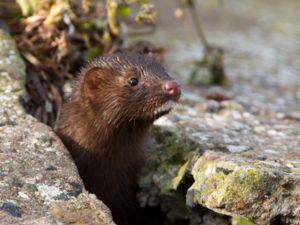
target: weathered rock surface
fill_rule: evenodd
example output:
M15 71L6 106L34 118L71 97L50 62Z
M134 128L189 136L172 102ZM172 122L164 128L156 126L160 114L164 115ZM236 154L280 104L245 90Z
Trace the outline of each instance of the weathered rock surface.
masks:
M145 177L140 185L148 188L146 192L140 194L142 204L156 205L159 201L163 206L171 197L176 198L177 193L181 193L182 203L191 208L203 206L221 214L236 216L242 216L248 218L257 224L300 224L300 155L299 150L300 142L298 125L288 119L269 116L265 118L250 113L235 101L226 101L219 103L194 97L183 98L184 104L176 109L173 113L156 121L153 133L162 150L158 151L149 151L149 161ZM165 210L172 211L174 207L179 207L174 204Z
M24 89L25 71L25 67L6 28L0 23L0 45L1 49L0 56L0 191L0 224L50 224L114 224L108 208L94 196L88 194L67 151L60 140L51 129L45 125L38 122L25 112L20 102L20 98L24 98L25 88Z
M247 217L257 224L299 224L300 186L300 137L299 95L299 26L297 26L299 3L295 0L281 3L275 10L267 10L259 4L274 5L262 1L247 0L251 7L243 5L237 1L229 1L230 7L217 9L218 18L231 19L226 24L240 28L226 32L223 19L220 19L220 26L216 27L216 12L209 16L211 24L205 22L205 28L212 42L223 46L226 51L226 70L232 82L230 88L209 88L209 92L219 90L235 100L221 103L205 100L201 96L208 94L200 88L195 88L199 95L186 95L182 102L183 106L158 121L153 131L156 141L151 143L151 148L147 153L149 160L144 177L141 182L142 192L138 195L142 205L156 206L160 204L170 220L182 219L189 220L189 224L231 224L230 218L220 214ZM67 192L74 187L69 182L77 182L75 168L68 170L61 168L70 167L60 163L70 160L63 149L58 161L55 152L60 145L55 136L50 146L40 149L55 148L53 152L42 152L52 160L47 164L44 158L37 158L38 172L32 176L38 184L44 183L52 195L45 195L45 185L32 192L26 189L29 176L24 168L16 174L22 178L23 186L19 188L12 175L17 171L7 163L6 167L10 172L2 174L2 157L15 156L9 162L23 161L23 156L17 151L7 150L9 145L20 147L30 155L35 147L27 149L26 144L16 145L18 139L38 140L43 139L37 131L34 119L25 114L19 103L19 96L23 94L24 64L13 56L15 52L9 39L6 45L0 43L0 47L7 46L14 51L1 52L0 69L0 127L10 132L16 132L16 136L10 134L0 140L0 186L0 223L50 224L84 222L78 218L89 218L91 222L96 214L94 210L99 201L92 199L92 203L82 204L91 200L83 189L82 198L71 196ZM184 39L197 36L192 34L193 29L187 30L177 22L172 24L177 30L172 33L168 28L172 25L169 21L163 29L168 36L160 36L162 46L170 45L168 57L170 69L176 74L185 78L194 65L194 61L200 58L202 50L197 40L187 39L185 45L181 39L175 43L175 33L181 30ZM53 166L56 167L64 182L60 183L53 183ZM56 200L57 192L69 196L70 200ZM26 210L25 202L35 201L35 208ZM251 224L242 218L237 218L232 224ZM222 17L222 11L226 13L229 9L236 17ZM288 10L290 2L295 6L292 11ZM171 4L163 1L155 2L166 4L169 9ZM29 136L28 129L32 129L34 137ZM52 131L47 129L43 132L53 135ZM30 163L28 154L24 163ZM260 15L250 13L246 10L252 10ZM172 22L174 10L170 9ZM14 66L9 67L11 61L16 62ZM274 33L268 33L273 29L278 30ZM201 2L200 11L205 2ZM205 8L201 13L209 12ZM49 145L47 141L40 145ZM84 205L88 208L76 208ZM215 4L208 1L204 4ZM156 8L166 10L162 6ZM24 134L20 131L24 126ZM156 36L155 42L160 43ZM213 210L215 214L205 208Z

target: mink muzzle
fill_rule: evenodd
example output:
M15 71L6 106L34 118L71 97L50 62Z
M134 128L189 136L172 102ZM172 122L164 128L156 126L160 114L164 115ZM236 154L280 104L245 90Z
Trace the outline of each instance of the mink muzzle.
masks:
M177 81L170 77L163 67L148 57L136 54L125 53L103 56L92 61L83 68L74 87L71 97L63 106L57 124L57 133L70 152L78 168L79 173L82 178L87 190L93 193L111 209L114 220L118 224L136 224L136 212L137 207L136 194L138 179L145 160L143 152L143 146L148 136L149 130L154 120L170 112L180 97L181 91L180 86Z

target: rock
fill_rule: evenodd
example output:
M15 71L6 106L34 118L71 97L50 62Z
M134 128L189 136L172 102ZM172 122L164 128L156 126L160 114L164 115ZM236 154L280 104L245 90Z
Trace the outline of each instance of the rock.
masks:
M275 221L281 224L300 224L300 160L299 149L300 143L298 126L276 118L276 115L267 119L252 114L236 102L222 102L223 108L219 111L207 111L201 108L193 108L190 100L189 105L184 105L176 109L170 114L156 121L152 134L160 146L160 150L147 152L149 160L144 177L141 182L142 191L141 195L146 206L145 199L156 197L148 191L154 186L160 190L155 196L160 199L160 205L169 205L163 209L169 212L176 212L185 205L197 212L202 224L207 213L201 213L201 207L207 208L219 214L248 218L256 224L269 224ZM196 214L172 213L172 217L184 218L191 223ZM218 217L215 213L214 217Z
M0 57L0 190L0 224L75 224L114 224L109 210L103 203L92 196L85 190L76 168L67 150L51 128L39 122L34 118L26 114L19 100L25 97L25 90L24 86L25 74L25 67L6 28L5 29L1 23L0 28L0 44L1 48Z
M233 214L246 216L254 221L258 224L269 224L272 220L280 215L285 217L284 223L300 221L292 216L300 214L298 200L294 197L300 195L296 187L300 179L284 172L284 167L274 168L268 166L263 163L238 157L233 157L227 154L207 151L197 161L192 169L192 173L195 181L188 191L187 194L193 205L201 204L218 212L226 214ZM254 210L259 208L261 210Z
M245 151L250 150L250 148L246 146L241 146L229 145L226 147L229 152L234 153L240 153Z

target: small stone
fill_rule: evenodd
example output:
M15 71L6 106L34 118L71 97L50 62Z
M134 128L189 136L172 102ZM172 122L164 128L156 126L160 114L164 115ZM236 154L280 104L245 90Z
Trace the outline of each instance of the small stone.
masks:
M241 105L238 103L234 101L224 101L222 102L221 103L221 107L227 110L237 111L242 112L244 110L242 105Z
M18 194L21 198L28 200L29 200L29 196L23 192L20 191Z
M275 130L270 130L266 133L268 133L268 135L273 136L277 136L278 134L279 133Z
M91 193L88 195L90 199L97 199L96 195Z
M258 133L262 133L266 131L266 128L263 126L255 126L254 129L255 132Z
M237 131L241 131L247 128L248 127L244 124L237 122L234 121L232 124L232 128Z
M240 112L236 111L232 111L231 114L231 115L234 119L238 119L238 120L242 119L242 116Z
M269 154L277 155L280 153L276 150L272 149L266 149L265 152Z
M175 125L173 122L166 117L165 116L158 119L154 122L155 125L165 127L174 127Z
M232 153L239 153L250 150L250 147L246 146L241 146L243 145L239 146L229 145L225 148L228 148L226 149Z
M64 97L69 97L71 95L72 91L72 83L70 82L66 82L64 86L63 87L63 91Z
M53 108L52 104L48 101L46 101L45 104L45 108L46 112L51 113L52 113L53 109Z
M48 202L55 200L58 195L59 197L62 193L62 191L58 188L54 186L50 186L43 184L41 184L37 186L37 188L41 196L45 198L44 199Z
M71 182L70 184L72 187L72 189L68 191L68 195L77 197L80 193L82 193L83 188L81 184L77 182Z
M216 112L220 110L220 105L217 101L211 100L207 101L207 102L205 111L208 112Z
M7 174L2 172L0 172L0 178L2 178L6 176L7 176Z
M299 121L300 121L300 114L298 113L290 113L286 115L284 115L286 116L282 118L285 118L292 120Z
M286 114L284 113L277 113L276 116L277 119L282 119L286 118Z
M61 200L65 201L70 200L70 198L67 194L63 193L59 195L54 197L55 200Z
M58 169L55 167L56 166L51 165L45 168L47 169L45 170L50 171L54 171Z
M18 206L11 202L6 202L2 205L1 210L2 210L10 214L11 216L16 217L22 217L22 213L20 208Z
M249 119L249 118L253 118L253 117L250 113L246 112L242 112L244 113L242 114L244 118Z
M258 160L263 161L267 159L267 157L263 155L259 155L255 158Z

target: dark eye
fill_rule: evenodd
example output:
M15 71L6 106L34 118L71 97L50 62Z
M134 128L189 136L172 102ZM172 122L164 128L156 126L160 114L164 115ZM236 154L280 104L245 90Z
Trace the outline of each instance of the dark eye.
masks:
M138 83L139 82L137 78L132 78L127 82L132 86L136 86Z

